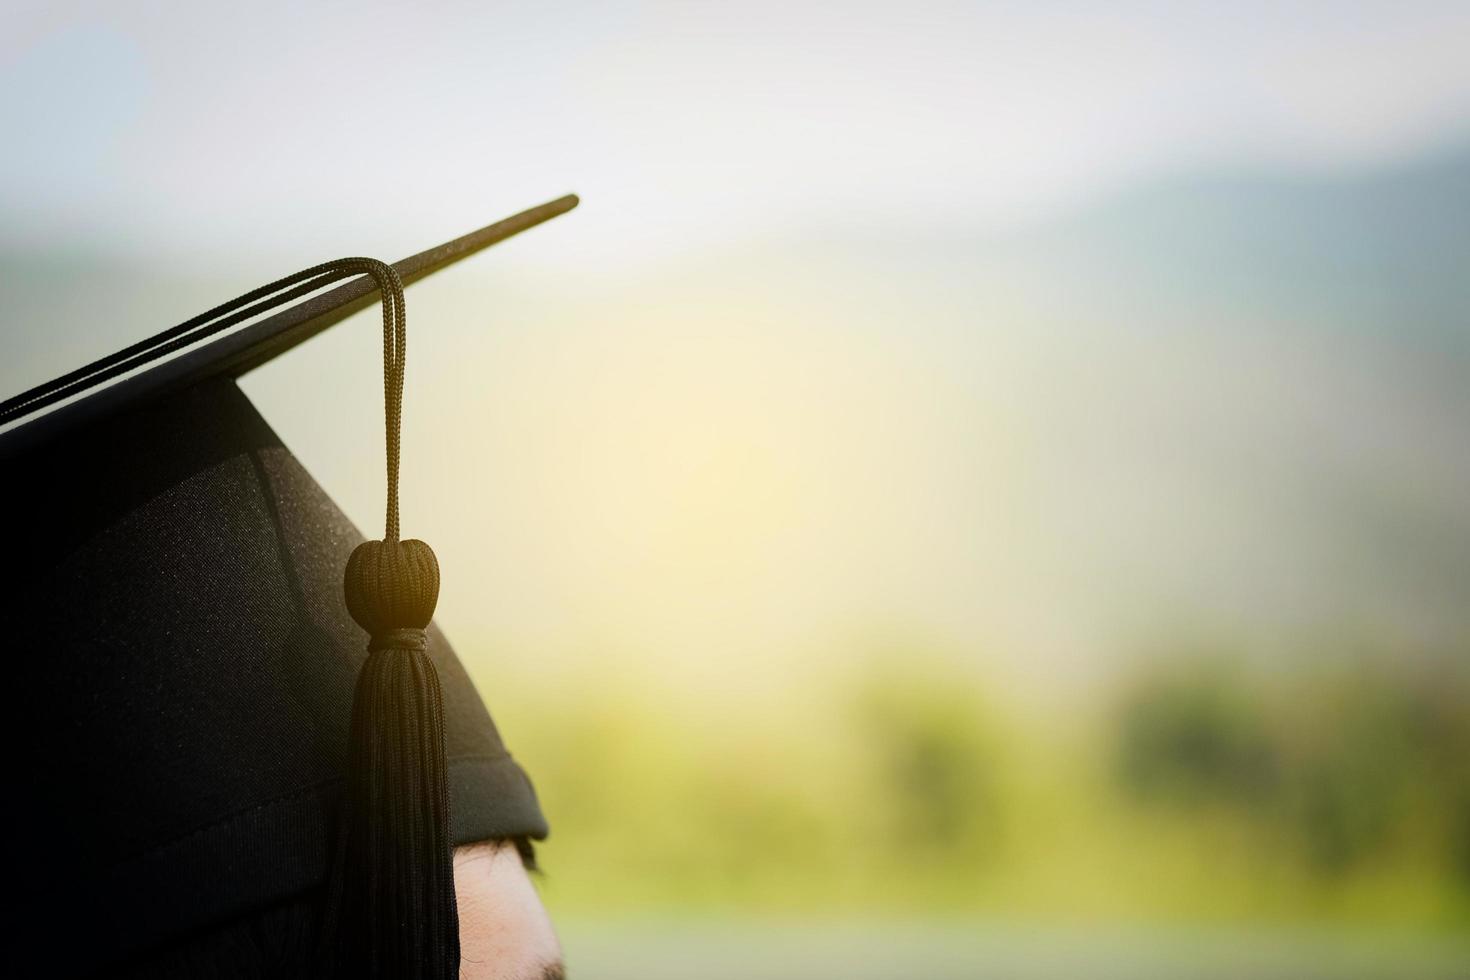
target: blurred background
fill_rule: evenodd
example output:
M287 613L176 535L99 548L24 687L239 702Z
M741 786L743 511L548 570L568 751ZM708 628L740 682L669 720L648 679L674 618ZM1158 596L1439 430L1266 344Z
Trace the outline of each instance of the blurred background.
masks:
M1470 975L1470 13L1464 3L77 4L6 1L0 48L0 391L19 391L275 277L339 253L399 258L569 190L584 196L580 210L411 288L404 524L439 550L446 577L440 618L542 796L553 825L541 883L576 977L1442 977ZM297 456L362 527L379 519L378 314L368 311L249 376L243 385Z

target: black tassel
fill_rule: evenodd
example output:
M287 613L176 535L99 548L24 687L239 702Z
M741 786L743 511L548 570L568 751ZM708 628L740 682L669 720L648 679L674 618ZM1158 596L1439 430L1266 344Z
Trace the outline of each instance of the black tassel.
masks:
M351 554L343 583L349 613L371 635L370 655L357 681L350 734L348 767L324 924L324 968L341 977L379 977L451 980L459 973L459 934L454 887L442 697L437 672L427 654L426 628L437 604L440 571L432 550L421 540L364 542Z
M356 683L341 814L323 918L322 973L336 977L405 980L453 980L458 975L460 952L453 869L442 695L436 671L427 654L426 629L433 615L439 591L439 568L432 550L420 540L399 541L400 432L406 349L406 316L401 282L394 268L372 259L341 259L335 267L368 272L378 284L382 299L386 486L385 538L360 544L350 556L343 580L349 614L370 634L369 657Z

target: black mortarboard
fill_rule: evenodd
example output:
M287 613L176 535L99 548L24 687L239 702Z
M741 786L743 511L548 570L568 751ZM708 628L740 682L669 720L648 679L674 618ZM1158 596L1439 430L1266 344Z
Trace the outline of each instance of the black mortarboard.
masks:
M529 781L510 755L456 655L431 623L439 569L426 545L398 539L396 493L398 408L402 387L404 323L401 285L576 206L567 196L393 265L344 259L290 277L0 405L0 480L12 529L2 610L12 656L8 695L24 779L14 806L12 898L24 903L17 943L51 974L97 972L194 931L314 890L321 895L321 969L343 975L454 977L459 962L450 851L461 842L544 836L547 829ZM385 540L367 543L238 390L235 378L382 297L389 501ZM296 299L295 305L200 345L204 336ZM92 386L178 350L184 351L102 389Z

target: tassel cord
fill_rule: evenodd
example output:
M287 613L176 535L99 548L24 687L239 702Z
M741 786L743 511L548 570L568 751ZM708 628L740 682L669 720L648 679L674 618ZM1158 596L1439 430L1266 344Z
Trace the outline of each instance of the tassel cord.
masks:
M0 402L0 424L4 424L81 393L277 307L310 294L334 282L360 274L371 275L384 298L394 294L392 318L385 302L385 349L394 323L403 324L402 285L394 268L375 259L351 257L323 263L269 283L167 329ZM403 334L396 335L400 351ZM398 389L401 410L401 377Z

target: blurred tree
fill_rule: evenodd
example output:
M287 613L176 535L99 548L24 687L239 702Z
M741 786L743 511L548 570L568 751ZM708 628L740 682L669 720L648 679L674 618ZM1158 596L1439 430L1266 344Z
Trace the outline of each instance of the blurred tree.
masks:
M1455 658L1392 658L1379 651L1359 657L1300 658L1279 673L1247 675L1238 656L1227 661L1177 657L1142 670L1127 686L1115 734L1114 774L1126 795L1137 801L1192 810L1221 806L1286 842L1314 875L1336 877L1403 850L1438 855L1441 866L1470 885L1470 687Z
M1257 696L1234 673L1215 665L1201 665L1192 661L1185 666L1166 669L1142 678L1126 699L1122 712L1116 759L1117 773L1124 787L1137 798L1183 804L1230 803L1259 808L1272 795L1278 779L1279 760L1269 732L1266 714Z
M1296 686L1291 713L1281 721L1282 738L1289 761L1283 795L1284 808L1305 859L1318 872L1339 874L1386 846L1405 811L1406 793L1411 781L1431 775L1424 768L1423 742L1414 737L1414 697L1402 677L1338 670L1306 678Z
M929 672L910 664L902 674L882 673L869 678L859 693L854 714L870 757L876 790L873 800L881 834L903 842L906 861L949 865L954 870L984 862L995 853L1003 825L1000 817L1001 795L997 782L997 743L982 696L954 672Z

